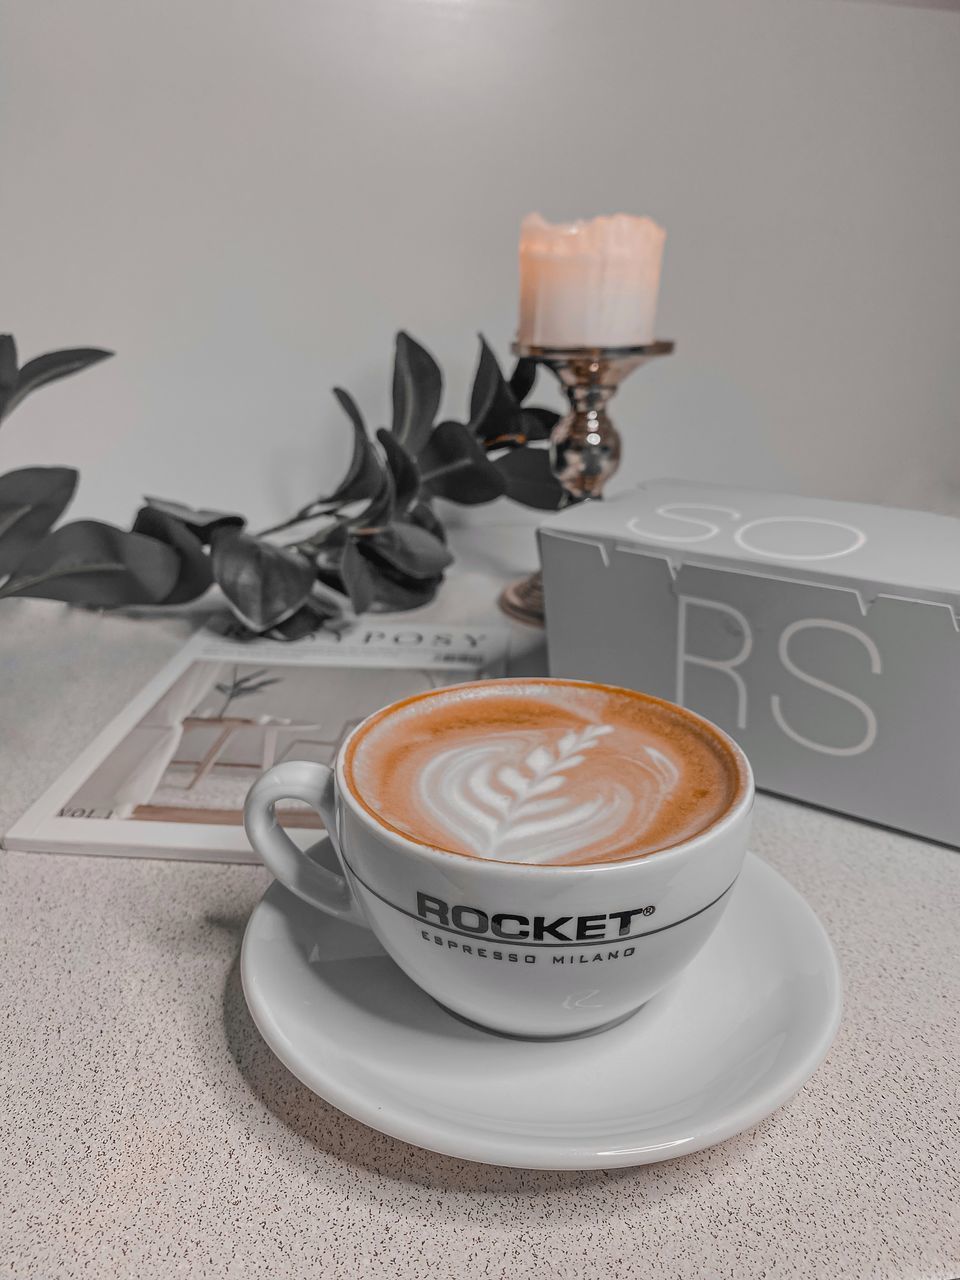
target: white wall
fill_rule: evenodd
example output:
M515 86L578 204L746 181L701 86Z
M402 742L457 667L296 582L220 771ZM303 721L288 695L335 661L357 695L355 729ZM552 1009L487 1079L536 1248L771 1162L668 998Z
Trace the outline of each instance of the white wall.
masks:
M280 514L335 483L347 441L328 389L335 381L354 389L375 425L386 416L391 333L403 325L432 346L451 376L450 412L461 411L480 329L505 353L515 321L517 223L530 208L557 218L619 210L653 213L669 230L659 329L679 342L676 356L633 377L615 407L628 444L621 482L661 473L765 483L811 492L960 511L960 244L960 14L830 0L85 0L5 0L0 21L0 326L17 332L25 356L56 345L107 344L119 352L110 364L42 392L14 415L0 438L0 466L69 461L84 472L76 512L127 519L143 492L244 509L258 522Z

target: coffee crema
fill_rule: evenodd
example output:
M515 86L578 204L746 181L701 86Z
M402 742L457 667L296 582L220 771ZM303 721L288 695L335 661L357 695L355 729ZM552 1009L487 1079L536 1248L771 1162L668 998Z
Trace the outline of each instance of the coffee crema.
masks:
M477 682L420 694L374 715L353 737L345 755L344 772L352 794L374 818L412 841L479 859L528 864L575 865L625 861L669 848L707 829L731 807L744 787L744 773L735 748L696 716L661 700L613 687L571 681L518 679Z

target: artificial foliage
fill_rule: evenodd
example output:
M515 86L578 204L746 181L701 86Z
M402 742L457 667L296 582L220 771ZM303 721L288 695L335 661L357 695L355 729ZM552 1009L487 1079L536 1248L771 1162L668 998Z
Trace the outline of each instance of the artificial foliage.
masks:
M466 421L438 418L444 384L440 368L428 350L402 331L397 335L393 373L391 426L371 434L353 397L340 387L333 391L353 440L351 462L341 482L274 527L253 534L240 513L196 509L172 500L146 497L129 530L95 520L60 521L76 490L78 473L69 467L26 467L0 475L0 598L30 596L107 609L147 605L169 607L195 601L216 584L230 611L231 634L294 640L340 623L351 613L413 609L433 599L452 561L438 499L471 506L505 497L535 509L558 510L569 498L552 472L546 443L558 415L526 403L537 376L534 362L520 359L507 379L483 337ZM107 359L112 352L91 348L51 352L19 366L14 338L0 335L0 421L36 388Z

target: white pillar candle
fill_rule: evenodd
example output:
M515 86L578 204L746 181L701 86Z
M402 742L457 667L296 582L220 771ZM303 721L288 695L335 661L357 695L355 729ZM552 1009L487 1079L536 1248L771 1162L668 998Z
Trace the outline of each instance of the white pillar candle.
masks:
M650 218L620 215L552 225L536 213L523 218L519 247L520 291L519 344L548 347L617 346L645 345L654 341L654 325L665 231Z

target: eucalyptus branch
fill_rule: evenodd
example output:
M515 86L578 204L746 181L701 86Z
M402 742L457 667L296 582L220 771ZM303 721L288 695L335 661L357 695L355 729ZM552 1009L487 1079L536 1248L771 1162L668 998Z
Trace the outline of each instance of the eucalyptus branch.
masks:
M233 615L232 634L293 640L341 623L348 606L354 615L372 608L404 611L425 604L434 597L452 560L434 498L470 505L507 497L529 506L553 510L565 504L565 493L553 475L545 451L524 446L545 439L553 416L549 410L524 408L536 371L520 364L508 381L483 339L470 404L469 422L437 419L443 388L442 374L432 354L402 331L396 338L391 426L371 439L358 406L346 390L333 389L353 436L353 455L341 484L284 519L252 534L238 513L197 509L177 502L147 496L129 531L91 519L57 524L73 495L79 476L66 467L26 467L0 476L0 597L33 596L89 607L118 608L143 604L177 606L198 598L216 583ZM0 335L0 419L41 386L94 365L111 354L91 347L48 353L19 366L14 338ZM287 546L270 539L294 531ZM231 694L231 699L256 691L247 686ZM312 521L325 522L316 532L302 527Z

